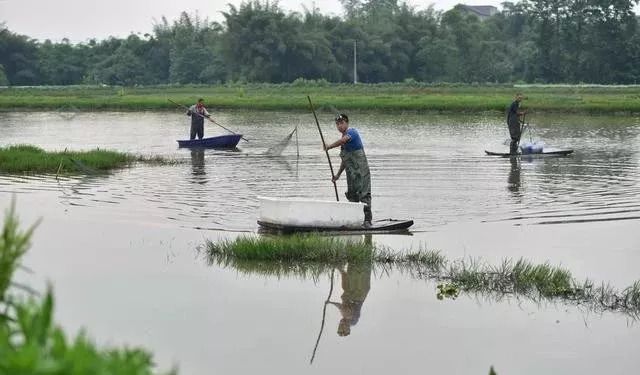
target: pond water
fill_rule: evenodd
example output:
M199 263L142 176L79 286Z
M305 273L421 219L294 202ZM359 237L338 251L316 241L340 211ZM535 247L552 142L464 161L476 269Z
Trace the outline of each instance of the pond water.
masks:
M21 222L26 226L42 217L25 262L36 273L19 277L42 288L48 280L56 289L58 322L74 333L84 326L99 343L142 345L152 350L161 369L177 365L183 374L230 373L323 373L330 371L380 374L390 372L487 373L492 364L499 373L538 374L542 373L623 374L637 371L640 330L634 319L619 313L599 313L565 303L539 303L521 298L462 294L457 300L437 300L435 283L400 271L375 269L335 271L333 292L314 363L309 363L320 329L324 304L331 285L328 273L316 279L293 275L272 276L209 265L202 252L202 243L257 233L257 195L334 199L329 169L312 116L308 113L241 111L215 113L218 122L248 137L233 151L178 149L175 140L188 135L188 117L171 113L3 113L0 117L0 144L33 144L48 150L103 148L176 159L179 163L167 166L138 165L104 176L71 177L0 175L0 209L8 207L14 195ZM413 218L412 235L373 235L367 240L399 250L423 247L440 250L448 259L477 258L495 265L507 258L564 266L579 280L588 278L621 289L640 279L640 117L530 115L531 139L576 150L570 157L525 157L516 161L483 155L485 149L503 149L507 131L501 115L446 115L399 113L350 113L351 125L360 130L371 168L374 218ZM341 303L342 294L358 294L364 302L351 313L351 324L340 323L347 310ZM331 121L333 114L321 109L319 114L326 140L336 140L339 135ZM278 157L264 153L298 126L298 134ZM212 124L205 127L206 137L225 133ZM342 197L347 183L340 179L337 184ZM334 168L339 164L338 152L332 149Z

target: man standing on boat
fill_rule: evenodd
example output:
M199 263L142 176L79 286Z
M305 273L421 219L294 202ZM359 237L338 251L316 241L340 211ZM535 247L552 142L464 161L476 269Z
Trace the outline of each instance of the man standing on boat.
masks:
M524 111L520 111L519 106L524 97L521 93L517 93L514 100L510 106L507 115L507 123L510 134L511 139L510 146L510 155L516 155L518 148L521 136L521 118L525 113Z
M325 151L340 146L341 150L340 154L342 161L339 169L337 173L333 178L334 183L341 176L342 172L346 170L347 178L347 191L345 194L348 200L352 202L360 202L365 203L364 212L364 227L370 227L372 219L371 200L371 191L370 172L362 141L357 130L349 127L349 120L347 114L339 114L335 120L336 126L338 130L343 135L340 139L333 143L325 146Z
M204 118L207 117L207 119L210 115L204 106L204 98L199 98L197 103L191 106L187 111L187 115L191 117L190 140L194 140L196 136L200 139L202 139L204 135Z

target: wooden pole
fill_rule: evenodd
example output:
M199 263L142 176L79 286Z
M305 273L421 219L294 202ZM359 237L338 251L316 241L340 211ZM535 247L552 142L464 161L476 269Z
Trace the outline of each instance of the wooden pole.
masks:
M323 149L327 146L326 145L320 125L310 97L311 96L307 96L310 106L311 109L314 116L317 127L319 131L320 135L322 141ZM327 158L331 173L335 192L336 200L339 201L339 196L338 194L336 182L334 180L335 176L328 150L325 149L325 153Z

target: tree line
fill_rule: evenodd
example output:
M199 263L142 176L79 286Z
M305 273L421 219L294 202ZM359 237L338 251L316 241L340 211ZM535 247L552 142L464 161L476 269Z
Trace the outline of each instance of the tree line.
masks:
M151 33L82 43L40 41L15 33L0 24L0 85L63 85L86 84L129 85L248 82L291 82L299 78L332 82L353 82L353 59L354 41L357 46L357 81L367 83L414 81L428 82L501 83L507 82L627 84L640 82L640 31L633 7L639 0L526 0L502 3L502 11L482 20L459 5L448 11L420 10L398 0L341 0L345 16L324 15L318 8L304 8L304 12L286 12L275 2L252 0L237 6L229 5L221 24L185 12L172 23L165 18L155 24Z

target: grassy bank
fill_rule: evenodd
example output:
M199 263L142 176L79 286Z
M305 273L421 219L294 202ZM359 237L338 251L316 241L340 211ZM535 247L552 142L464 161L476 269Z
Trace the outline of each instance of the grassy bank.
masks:
M111 110L179 110L169 99L185 104L192 104L198 97L203 97L210 109L304 110L308 110L307 94L311 96L318 108L338 108L345 111L354 110L397 110L463 112L494 111L503 113L516 92L522 92L528 97L523 105L532 111L586 113L640 113L640 89L636 86L530 86L522 87L510 85L430 85L415 83L381 84L332 84L321 82L306 81L287 84L256 84L204 86L158 86L133 88L84 86L27 88L0 88L0 110Z
M364 264L373 267L396 267L422 278L440 281L437 294L439 298L456 297L460 292L493 296L497 299L506 295L524 296L536 301L559 299L581 305L586 305L597 311L619 311L640 319L640 281L620 291L605 284L597 286L590 281L578 282L567 269L546 264L533 264L525 260L506 260L496 267L473 259L448 260L438 252L425 250L396 252L387 248L380 248L370 244L347 241L312 234L283 237L240 237L232 241L206 242L205 251L208 263L224 267L231 267L241 272L275 276L291 275L316 279L336 267L348 263Z
M0 149L0 172L13 173L43 173L62 174L75 173L86 174L107 172L113 169L126 167L135 162L143 162L163 164L171 162L158 157L144 157L113 151L96 149L89 151L72 151L48 152L34 146L26 145L15 145Z

